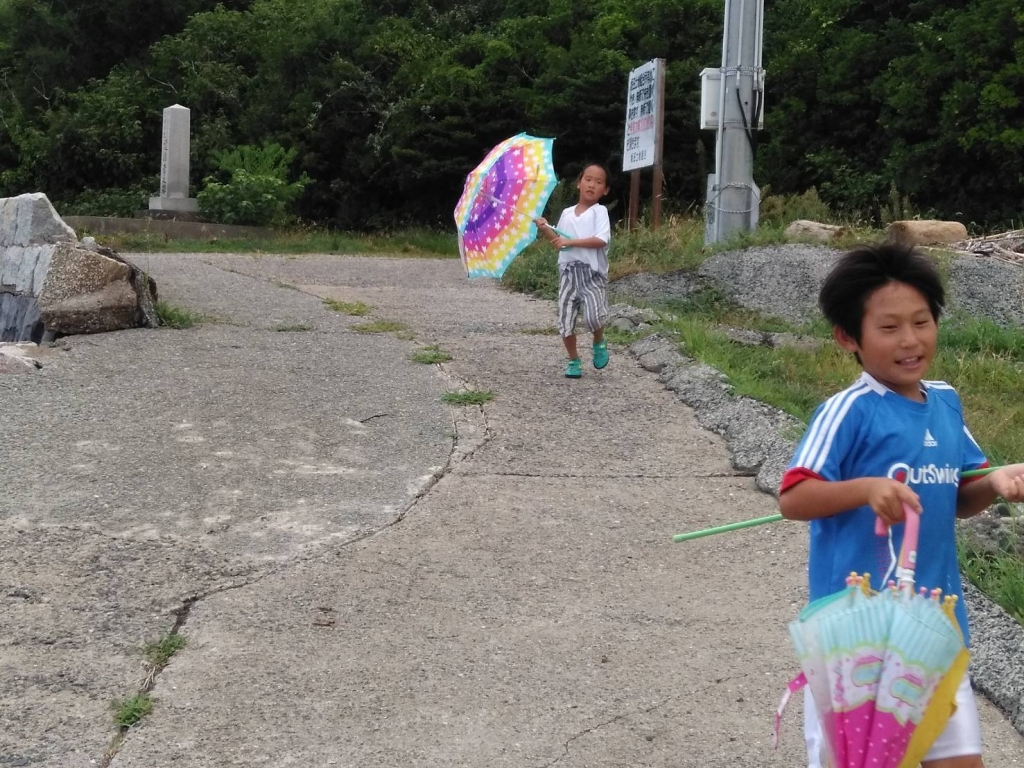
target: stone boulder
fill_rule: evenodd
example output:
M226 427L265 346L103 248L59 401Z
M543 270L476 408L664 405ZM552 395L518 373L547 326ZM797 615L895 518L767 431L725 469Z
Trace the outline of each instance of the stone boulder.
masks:
M823 281L841 253L835 248L806 244L755 247L743 250L718 253L706 260L698 270L699 277L741 306L797 324L813 321L821 316L816 301ZM952 259L947 287L950 310L963 312L978 319L987 319L1005 327L1024 327L1024 264L967 255Z
M698 270L698 274L739 305L796 323L811 321L820 315L817 305L818 291L827 274L841 254L838 250L821 246L796 244L783 246L764 246L716 254L705 261Z
M109 331L133 327L154 327L159 324L154 305L157 296L155 283L139 269L109 249L79 243L73 230L66 225L42 193L0 199L0 341L40 341L44 335L65 335Z
M47 349L30 342L20 342L14 343L6 342L0 344L0 374L7 373L26 373L34 371L43 367L42 359L46 357Z
M967 238L967 231L965 226L959 222L934 220L908 220L894 222L888 226L887 235L887 242L911 246L959 243Z
M975 317L986 318L1003 327L1024 327L1024 264L974 256L962 256L953 260L950 267L949 291L951 305Z
M784 232L785 237L790 240L802 240L823 243L829 243L844 234L844 228L837 225L831 225L808 220L795 220L787 226Z

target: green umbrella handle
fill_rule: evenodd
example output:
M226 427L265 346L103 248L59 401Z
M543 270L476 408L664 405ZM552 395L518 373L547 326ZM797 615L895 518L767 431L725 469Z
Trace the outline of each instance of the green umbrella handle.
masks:
M561 237L568 239L573 239L572 236L550 225L546 226Z
M678 534L673 537L673 542L677 543L715 534L735 530L746 528L777 521L784 519L780 513L772 515L697 531L689 533Z
M689 533L677 534L673 536L673 542L677 543L725 532L747 528L778 521L784 519L781 513L697 531ZM961 473L961 477L973 477L985 475L1001 467L988 467L983 469L968 470Z

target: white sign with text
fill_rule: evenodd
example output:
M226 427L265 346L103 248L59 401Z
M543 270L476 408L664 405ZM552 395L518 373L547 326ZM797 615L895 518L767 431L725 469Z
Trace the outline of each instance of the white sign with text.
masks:
M662 75L659 60L655 59L631 71L629 80L623 151L623 171L630 171L654 165L658 160L656 143L658 121L660 117L657 113L659 89L659 80Z

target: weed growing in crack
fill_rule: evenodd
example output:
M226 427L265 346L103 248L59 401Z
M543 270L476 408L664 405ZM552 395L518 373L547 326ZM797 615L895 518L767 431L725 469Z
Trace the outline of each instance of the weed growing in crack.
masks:
M301 323L297 324L281 324L276 327L275 331L283 333L300 332L304 332L313 330L313 326L308 323Z
M418 363L425 364L438 364L450 361L452 357L449 353L443 350L438 345L431 345L423 348L412 355L411 360Z
M114 703L115 714L114 719L118 725L128 729L152 712L152 700L148 693L143 693Z
M143 647L143 653L152 666L158 670L163 668L175 654L187 644L187 638L178 634L168 634L159 640L147 643Z
M161 325L171 328L178 329L185 329L193 327L203 321L203 316L199 314L186 309L169 304L163 301L158 301L155 305L155 310Z
M547 326L549 327L532 328L528 328L520 330L519 333L526 335L538 335L553 336L559 334L557 327L553 326Z
M352 325L351 330L361 333L382 333L404 331L410 330L403 323L387 320L379 320L371 322Z
M353 316L365 316L371 311L372 307L362 302L348 302L327 298L323 299L323 305L334 311Z
M459 392L449 392L442 396L442 401L452 405L481 405L494 399L495 393L489 390L466 390Z

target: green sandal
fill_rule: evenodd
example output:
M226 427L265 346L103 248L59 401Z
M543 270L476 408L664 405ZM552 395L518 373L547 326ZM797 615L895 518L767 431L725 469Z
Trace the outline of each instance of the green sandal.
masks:
M593 362L594 368L599 370L604 368L608 365L609 359L609 355L606 341L602 340L603 341L593 344Z
M582 375L582 368L580 358L571 358L568 363L565 372L565 376L568 378L579 379Z

